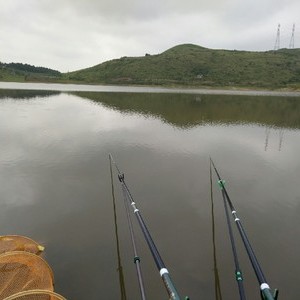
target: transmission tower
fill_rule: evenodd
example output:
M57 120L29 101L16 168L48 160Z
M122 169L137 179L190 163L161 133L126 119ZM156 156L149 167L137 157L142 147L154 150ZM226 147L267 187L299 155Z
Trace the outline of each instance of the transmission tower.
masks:
M292 33L289 46L290 49L294 49L294 42L295 28L295 24L293 24Z
M274 50L279 50L280 48L280 24L278 24L276 39L275 43Z

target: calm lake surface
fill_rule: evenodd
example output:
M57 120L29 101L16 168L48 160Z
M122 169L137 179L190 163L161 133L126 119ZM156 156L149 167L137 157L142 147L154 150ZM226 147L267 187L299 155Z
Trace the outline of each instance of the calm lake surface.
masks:
M112 154L125 175L126 181L180 294L195 299L215 299L215 290L209 168L209 157L212 157L226 183L230 195L266 276L271 288L279 288L281 299L300 299L300 262L299 257L300 235L300 97L225 95L170 93L93 92L87 91L60 92L56 91L0 89L0 234L19 234L28 236L46 245L45 257L54 270L57 292L71 300L120 299L117 256L108 154ZM235 279L233 261L221 195L214 176L214 207L217 261L223 299L239 299ZM115 172L115 187L121 256L128 299L140 299L122 194ZM133 218L148 299L168 299L152 258L136 223ZM258 284L237 233L234 227L248 299L260 299Z

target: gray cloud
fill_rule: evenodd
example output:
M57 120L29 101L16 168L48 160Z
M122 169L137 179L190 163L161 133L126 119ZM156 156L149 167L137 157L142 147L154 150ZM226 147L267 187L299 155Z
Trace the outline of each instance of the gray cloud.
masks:
M282 25L282 44L287 47L293 22L300 24L298 13L300 9L300 4L298 0L281 1L277 0L222 0L201 1L197 0L154 0L150 1L142 0L119 0L115 1L101 0L0 0L0 60L6 62L15 61L55 68L65 72L94 65L106 60L126 56L142 56L145 52L158 53L177 44L184 43L193 43L212 48L218 48L252 50L265 50L272 49L275 41L276 27L279 21ZM300 38L296 30L296 46L300 46Z
M221 11L230 3L234 2L236 0L225 0L221 1L217 0L208 1L190 0L185 1L171 0L163 0L165 1L157 0L148 1L142 0L120 0L110 1L88 0L90 1L82 0L53 0L50 5L47 0L40 2L40 6L48 11L52 9L56 11L59 6L59 10L65 10L79 15L80 16L84 15L93 16L104 16L108 19L117 19L121 21L128 20L143 20L147 19L153 20L162 16L165 16L169 14L178 14L180 15L188 13L202 13L208 10ZM58 5L53 5L53 3Z

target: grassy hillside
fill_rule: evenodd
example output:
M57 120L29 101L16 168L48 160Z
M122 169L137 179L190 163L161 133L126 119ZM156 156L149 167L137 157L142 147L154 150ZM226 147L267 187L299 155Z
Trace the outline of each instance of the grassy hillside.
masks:
M105 62L90 68L63 74L51 69L16 63L6 64L0 63L0 81L43 82L82 83L95 84L158 85L173 86L238 88L289 89L300 89L300 49L283 49L276 51L259 52L220 50L213 50L190 44L185 44L174 47L160 54L154 55L147 54L142 57L124 57Z
M52 81L61 78L61 72L47 68L41 67L36 67L28 64L16 63L8 63L8 64L0 62L0 81L17 81L21 82L28 81L44 81L42 82Z
M245 87L268 88L300 88L300 49L284 49L277 51L260 52L217 50L213 50L190 44L185 44L174 47L158 55L146 55L143 57L124 57L106 62L90 68L64 74L64 78L68 80L89 83L122 84L167 85L208 86L219 87Z

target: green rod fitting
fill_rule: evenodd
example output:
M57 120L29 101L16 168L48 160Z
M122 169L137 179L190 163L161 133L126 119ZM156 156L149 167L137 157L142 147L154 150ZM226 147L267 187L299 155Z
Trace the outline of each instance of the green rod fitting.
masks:
M135 256L134 259L134 263L138 262L136 261L140 262L140 258L137 256Z
M235 272L237 282L238 281L243 281L243 277L241 272L240 271L236 271L238 272Z
M222 190L225 186L225 180L220 180L219 179L218 184Z

